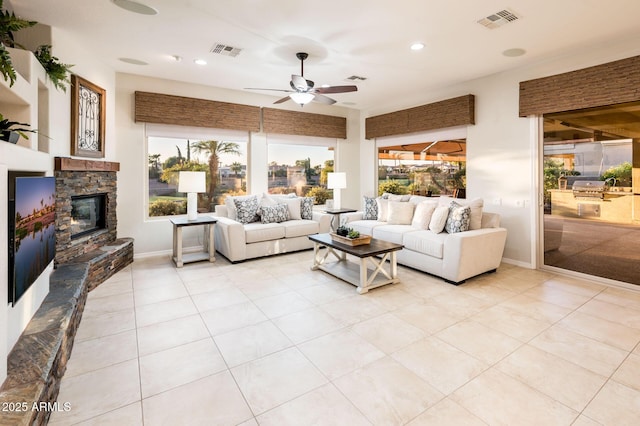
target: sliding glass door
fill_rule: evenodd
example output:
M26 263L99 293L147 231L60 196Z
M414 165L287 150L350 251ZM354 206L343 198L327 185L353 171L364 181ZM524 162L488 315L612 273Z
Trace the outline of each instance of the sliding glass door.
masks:
M609 279L640 285L640 173L640 102L544 115L543 162L544 208L544 265L555 267Z

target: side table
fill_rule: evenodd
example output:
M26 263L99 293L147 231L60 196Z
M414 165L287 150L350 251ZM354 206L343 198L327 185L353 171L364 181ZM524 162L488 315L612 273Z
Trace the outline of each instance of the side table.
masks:
M209 262L215 262L214 230L217 219L209 216L199 216L197 219L189 221L186 217L172 218L170 220L173 225L173 252L172 259L178 268L183 267L184 263L195 262L205 260L209 260ZM182 229L189 226L205 226L203 247L203 251L199 252L183 254Z
M325 213L333 215L331 222L331 228L334 232L340 225L340 218L341 214L346 213L350 213L358 211L355 209L346 208L342 208L340 209L329 209L325 210Z

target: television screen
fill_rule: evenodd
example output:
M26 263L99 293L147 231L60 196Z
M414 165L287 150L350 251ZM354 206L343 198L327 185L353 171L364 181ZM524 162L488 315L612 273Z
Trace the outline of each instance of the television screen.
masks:
M55 257L55 177L17 176L9 182L14 185L9 192L9 226L10 233L9 244L9 301L14 305L42 273Z

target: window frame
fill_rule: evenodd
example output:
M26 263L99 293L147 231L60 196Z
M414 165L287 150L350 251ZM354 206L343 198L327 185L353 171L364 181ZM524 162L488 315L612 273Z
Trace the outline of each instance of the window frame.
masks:
M142 165L143 171L143 203L144 221L148 221L167 220L172 217L181 217L186 215L149 216L149 209L150 205L149 198L149 179L148 175L149 165L149 138L168 138L198 141L203 140L216 140L228 142L244 143L246 148L246 180L251 172L249 166L250 136L250 132L224 129L160 124L150 123L144 123L144 161Z

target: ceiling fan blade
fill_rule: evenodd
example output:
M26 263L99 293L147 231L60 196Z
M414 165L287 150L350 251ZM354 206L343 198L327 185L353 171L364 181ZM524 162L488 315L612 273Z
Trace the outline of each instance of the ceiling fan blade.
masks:
M310 89L313 85L309 86L308 80L304 79L304 77L296 75L292 75L290 84L293 89L295 90L304 92Z
M278 89L260 88L244 88L244 90L257 90L272 91L276 91L288 93L292 93L293 92L292 90L284 89Z
M289 96L287 96L285 97L280 99L274 102L274 104L278 104L283 103L291 99Z
M315 89L315 93L339 93L354 92L358 90L356 85L346 85L344 86L338 86L322 87Z
M313 93L314 97L313 101L316 102L331 105L336 103L336 100L333 99L318 93Z

